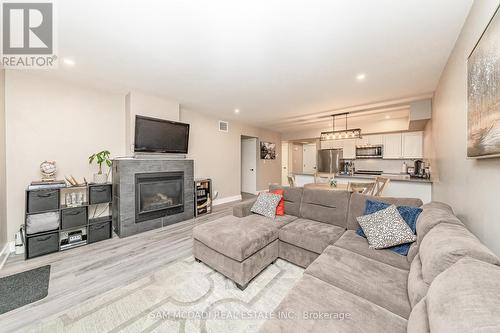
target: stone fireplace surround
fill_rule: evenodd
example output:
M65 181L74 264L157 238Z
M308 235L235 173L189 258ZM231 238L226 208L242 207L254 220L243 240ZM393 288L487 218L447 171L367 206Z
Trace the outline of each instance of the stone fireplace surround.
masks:
M126 237L139 233L190 219L194 217L194 175L193 171L194 165L193 160L183 159L174 159L156 158L120 158L113 160L113 174L112 178L113 190L113 202L112 206L113 214L113 228L119 237ZM138 222L136 220L136 174L159 173L165 172L183 172L184 178L184 184L183 188L184 192L184 210L180 213Z

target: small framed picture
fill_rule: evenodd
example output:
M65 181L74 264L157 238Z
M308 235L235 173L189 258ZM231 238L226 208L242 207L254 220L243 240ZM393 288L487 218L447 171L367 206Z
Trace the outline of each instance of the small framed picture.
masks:
M263 159L268 160L272 160L276 159L276 143L264 142L260 141L260 158Z

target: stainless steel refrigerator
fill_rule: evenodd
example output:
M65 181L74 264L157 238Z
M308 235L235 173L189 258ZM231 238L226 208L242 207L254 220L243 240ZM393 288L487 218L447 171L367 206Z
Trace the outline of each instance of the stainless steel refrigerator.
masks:
M334 174L339 172L340 166L340 161L342 158L342 149L322 149L318 151L317 164L318 168L317 171L321 173L327 173Z

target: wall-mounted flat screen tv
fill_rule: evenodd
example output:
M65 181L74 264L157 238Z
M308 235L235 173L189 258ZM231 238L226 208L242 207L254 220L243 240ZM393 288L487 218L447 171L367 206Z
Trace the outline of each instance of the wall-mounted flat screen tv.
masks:
M164 153L176 153L187 154L188 150L189 131L190 125L188 124L160 119L142 116L136 116L135 123L135 130L134 151L137 152Z

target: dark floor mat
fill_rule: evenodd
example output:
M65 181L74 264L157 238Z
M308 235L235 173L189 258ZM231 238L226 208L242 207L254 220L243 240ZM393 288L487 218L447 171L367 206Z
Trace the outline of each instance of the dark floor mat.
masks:
M0 314L7 312L30 303L40 300L47 296L48 292L50 273L50 265L46 265L41 267L9 276L0 278Z

